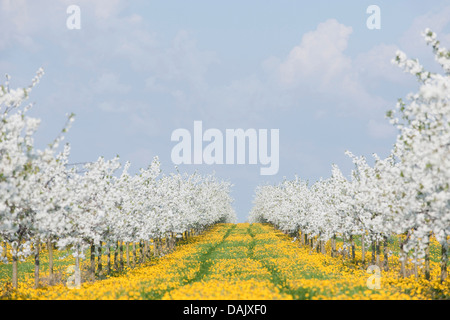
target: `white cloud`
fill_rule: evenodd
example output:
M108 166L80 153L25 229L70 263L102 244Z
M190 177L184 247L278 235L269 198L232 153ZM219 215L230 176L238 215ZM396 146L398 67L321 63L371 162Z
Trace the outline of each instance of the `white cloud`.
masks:
M292 84L301 81L318 79L319 76L321 85L327 86L334 80L340 77L351 68L351 59L343 53L347 46L349 36L352 32L352 28L341 24L334 19L331 19L319 24L316 30L309 32L304 35L300 44L291 50L286 60L282 62L279 68L279 75L281 83Z
M266 60L263 64L264 70L275 78L282 89L286 90L292 94L292 102L305 96L316 95L319 100L333 101L333 105L328 105L327 110L322 109L319 114L322 116L332 111L341 115L372 114L384 109L387 103L381 98L370 93L362 82L359 67L351 57L345 52L353 29L340 23L333 18L319 24L317 29L304 34L299 45L295 46L284 60L272 57Z

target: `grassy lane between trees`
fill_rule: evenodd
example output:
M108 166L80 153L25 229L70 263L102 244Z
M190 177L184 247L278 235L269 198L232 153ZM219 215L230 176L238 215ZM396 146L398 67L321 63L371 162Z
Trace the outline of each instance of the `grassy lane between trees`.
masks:
M11 293L9 298L16 299L161 299L166 300L224 299L255 300L272 299L450 299L450 284L448 280L441 284L438 280L439 268L437 262L432 261L432 279L428 281L413 276L406 278L400 278L398 257L394 253L389 259L390 266L389 271L382 270L380 276L380 289L369 289L367 281L372 275L366 272L368 265L362 265L341 256L333 257L315 251L268 225L242 223L238 224L218 224L203 234L190 238L178 245L172 253L134 268L125 268L125 272L92 282L85 282L80 289L70 289L67 285L61 284L34 289L32 269L24 272L31 280L24 279L18 290ZM0 282L5 280L4 266L0 266Z

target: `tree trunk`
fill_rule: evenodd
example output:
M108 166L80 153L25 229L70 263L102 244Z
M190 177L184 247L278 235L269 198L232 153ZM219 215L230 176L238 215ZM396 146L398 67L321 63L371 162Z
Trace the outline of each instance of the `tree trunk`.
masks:
M91 246L90 250L91 250L90 260L91 264L89 268L89 275L93 281L94 277L95 279L95 248L94 241L91 241Z
M365 235L366 234L362 233L361 238L361 246L362 256L361 260L363 265L365 264L365 253L366 255L365 248Z
M116 243L115 241L114 248L114 269L117 271L119 267L118 257L118 253L119 245L118 240Z
M126 257L127 267L130 268L130 256L129 247L130 243L128 242L126 242Z
M406 255L402 250L401 252L402 259L401 264L401 268L400 272L402 277L405 278L406 276L406 259L407 259Z
M75 262L75 287L78 288L80 287L81 283L81 276L80 263L80 259L79 254L80 256L80 251L79 244L77 244L76 253L77 254Z
M49 285L52 285L53 283L53 262L53 245L51 240L51 236L49 236L47 240L47 244L49 259Z
M17 289L18 287L18 261L17 248L14 246L12 246L12 284L13 288Z
M146 261L149 257L150 256L149 253L149 245L148 240L145 240L144 243L144 261Z
M144 241L140 241L139 243L140 249L140 263L142 264L144 261L144 247L142 242Z
M400 252L402 260L401 263L401 275L404 279L406 276L406 270L407 254L408 253L404 252L404 246L406 243L410 235L410 230L409 230L406 235L406 238L400 242L399 247L400 245Z
M442 284L446 279L448 275L447 271L448 263L448 242L444 242L446 243L442 244L441 253L441 261L440 266L441 270L441 274L440 279Z
M385 236L384 239L383 246L384 246L383 250L384 258L384 270L387 271L389 270L388 252L388 237Z
M425 264L424 271L425 278L426 280L430 280L431 275L430 270L430 257L429 246L428 244L425 250L425 255L424 260Z
M176 235L177 234L173 233L172 232L170 240L171 242L171 251L174 250L176 242Z
M319 236L318 235L316 242L316 252L319 253L320 253L321 245L321 240L319 240Z
M108 242L106 247L107 253L107 274L110 275L111 273L111 247L109 242Z
M351 251L352 256L352 260L354 263L356 258L355 253L355 245L353 237L353 235L350 235Z
M336 236L335 233L331 239L331 257L335 258L336 256Z
M154 251L153 252L153 256L156 257L159 255L159 244L158 239L153 239L153 244L155 247Z
M137 255L136 250L136 244L134 241L133 243L133 268L137 267L136 266Z
M418 264L417 257L418 259L417 249L417 245L414 251L414 261L415 259L414 266L414 274L416 279L417 279L419 275L418 274Z
M342 238L343 240L342 255L343 259L346 259L347 251L346 242L346 238L344 234Z
M166 236L165 239L165 251L166 253L170 251L170 249L169 236Z
M376 243L376 264L381 270L380 254L381 253L380 248L379 240L377 238Z
M96 247L95 249L94 241L91 241L90 252L90 269L89 269L91 280L94 280L95 278L95 253Z
M431 231L428 236L428 241L427 246L425 250L425 271L424 269L425 274L425 278L426 280L430 280L431 276L430 263L430 249Z
M97 271L99 276L102 276L103 274L102 257L102 242L100 241L98 248L97 266Z
M123 251L123 243L121 240L119 249L120 251L119 260L120 270L122 271L124 268Z
M372 266L374 264L376 259L375 246L375 241L372 240L371 246L372 248L372 258L371 262Z
M34 256L34 288L38 288L39 284L39 274L40 262L39 258L40 248L40 243L39 239L36 239L35 241Z
M4 247L3 256L5 259L7 256L7 250L8 248L6 240L4 243Z

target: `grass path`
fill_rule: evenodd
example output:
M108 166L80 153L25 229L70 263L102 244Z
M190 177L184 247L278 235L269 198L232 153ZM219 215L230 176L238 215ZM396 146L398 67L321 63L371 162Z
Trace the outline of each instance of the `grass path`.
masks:
M436 281L426 282L412 278L398 279L394 258L391 272L382 273L382 288L378 290L368 289L366 267L359 266L349 261L310 251L309 247L301 247L288 236L268 225L240 223L242 224L221 224L181 245L172 253L148 264L129 270L124 274L91 283L86 283L79 289L70 290L63 285L34 289L24 284L11 298L36 299L185 299L193 300L200 299L378 299L450 299L450 287L448 283L440 284Z

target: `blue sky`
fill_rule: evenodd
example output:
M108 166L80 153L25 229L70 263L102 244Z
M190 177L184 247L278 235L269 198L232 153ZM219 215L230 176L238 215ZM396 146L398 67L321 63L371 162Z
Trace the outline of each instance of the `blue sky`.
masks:
M234 184L232 195L239 220L243 222L248 214L256 185L294 178L295 174L311 182L330 176L331 164L336 163L347 176L353 165L344 150L369 157L375 152L382 156L387 156L395 139L396 132L384 117L386 111L394 107L397 100L417 88L415 80L390 63L398 48L411 57L418 58L430 70L439 71L430 50L419 35L427 26L435 31L444 46L450 47L450 4L446 1L316 1L129 1L117 0L49 1L0 0L0 73L12 75L11 87L27 86L38 68L43 67L46 74L29 99L36 104L30 113L42 120L36 139L37 146L43 146L54 138L65 123L67 113L75 112L76 120L65 140L72 145L71 162L94 161L99 155L109 158L119 155L123 162L130 159L134 172L149 164L154 156L158 155L167 174L175 169L170 156L175 143L170 138L173 130L184 127L192 132L194 120L202 120L204 129L280 129L280 168L278 174L271 176L260 176L260 165L180 165L180 171L208 173L214 171L217 176ZM66 27L67 7L72 4L79 5L81 12L81 30L70 30ZM368 30L366 8L373 3L381 8L381 30Z

